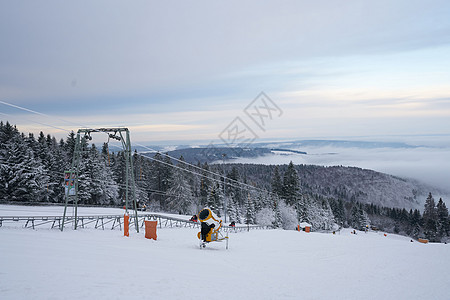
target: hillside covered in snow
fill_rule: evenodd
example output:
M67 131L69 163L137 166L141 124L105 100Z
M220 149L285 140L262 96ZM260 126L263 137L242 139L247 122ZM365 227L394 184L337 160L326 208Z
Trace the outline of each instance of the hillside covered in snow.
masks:
M289 230L253 230L235 233L231 232L228 251L223 243L211 243L204 249L199 249L197 235L198 229L186 228L157 228L157 241L145 239L144 234L131 231L127 239L120 230L82 229L74 231L68 228L63 232L56 229L25 229L6 223L0 229L1 254L0 259L0 299L109 299L132 298L155 299L182 299L204 295L213 295L214 299L387 299L447 299L450 292L448 273L450 266L450 252L447 244L422 244L405 237L377 232L351 234L351 229L344 229L336 233L308 233ZM55 213L55 208L48 209L28 207L19 209L21 214ZM111 209L84 208L82 212L90 214L114 213ZM0 213L14 213L15 206L0 206Z

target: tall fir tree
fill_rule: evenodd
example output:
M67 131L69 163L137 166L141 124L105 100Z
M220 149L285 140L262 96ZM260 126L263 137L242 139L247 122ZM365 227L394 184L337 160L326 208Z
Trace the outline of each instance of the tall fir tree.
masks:
M34 153L31 148L27 147L24 135L19 133L16 129L8 133L10 139L1 147L4 149L2 157L3 162L2 169L3 192L0 192L5 200L9 201L32 202L39 202L44 200L46 183L48 182L48 173L39 157L35 157Z
M436 207L434 199L431 193L429 193L429 195L426 200L425 203L424 207L423 220L424 231L425 237L431 241L436 241L437 239L437 218Z
M291 161L288 166L283 178L283 197L288 205L294 205L297 201L299 189L299 179L298 174L292 161Z
M247 199L245 206L245 214L246 212L245 219L245 224L255 224L255 219L256 213L254 203L250 194L248 194Z
M239 210L239 207L235 200L231 197L227 198L228 202L227 203L227 210L228 218L230 222L233 221L239 223L241 223L241 218Z
M448 209L446 206L444 201L440 198L436 207L437 219L437 235L438 239L441 239L449 235L449 216Z
M277 166L275 166L275 167L272 179L272 185L271 183L272 188L272 192L279 196L279 197L283 195L283 185L279 171L279 167Z
M228 198L232 197L234 202L238 204L240 206L242 206L244 198L241 187L235 182L239 182L241 179L238 171L236 167L234 165L231 170L227 175L225 181L226 184L225 189L225 196Z
M354 228L361 230L363 230L368 225L370 225L370 220L367 214L360 203L354 203L350 213L350 225Z
M155 196L160 205L161 209L164 210L166 209L166 201L167 197L163 195L165 194L169 188L170 181L171 177L172 167L173 165L170 159L165 155L161 155L158 151L153 158L152 169L153 169L152 176L150 179L152 189L158 191L155 194Z
M76 135L72 130L67 137L66 139L65 146L66 147L65 150L68 162L72 162L73 154L75 149L76 139Z
M215 213L219 216L220 216L220 208L221 204L220 203L220 199L221 189L218 183L211 185L207 200L207 206Z
M182 164L179 164L180 169L176 169L173 171L171 179L169 183L169 188L167 191L168 198L167 201L167 211L183 214L192 214L198 211L198 205L194 199L192 191L191 186L186 175L187 171L183 171L184 167Z
M200 205L203 206L207 206L208 204L208 199L210 190L212 185L208 175L209 170L209 166L206 161L202 167L202 169L203 169L201 173L200 182Z
M277 228L281 228L282 226L282 218L280 209L279 204L280 199L276 196L275 195L272 199L273 207L275 218L274 223L273 221L273 226Z
M411 227L411 231L410 232L411 236L417 239L419 236L421 232L421 224L422 218L420 213L419 210L415 209L413 212L411 209L410 215L410 219L409 217Z

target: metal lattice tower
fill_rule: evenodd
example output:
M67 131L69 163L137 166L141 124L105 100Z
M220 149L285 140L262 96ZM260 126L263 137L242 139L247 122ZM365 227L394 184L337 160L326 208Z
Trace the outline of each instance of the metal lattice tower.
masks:
M66 216L67 208L69 204L69 200L73 200L74 212L74 229L77 229L78 222L77 218L78 198L78 181L79 169L83 151L81 148L81 135L83 134L86 139L91 140L91 133L107 133L109 138L121 141L124 152L126 169L125 176L125 184L126 188L125 197L125 205L126 213L128 213L130 194L130 188L131 190L131 199L133 203L135 214L135 227L137 232L139 232L137 209L133 163L129 131L128 128L100 128L96 129L78 129L70 172L74 175L74 184L75 192L73 196L66 192L65 201L65 205L61 228L63 232Z

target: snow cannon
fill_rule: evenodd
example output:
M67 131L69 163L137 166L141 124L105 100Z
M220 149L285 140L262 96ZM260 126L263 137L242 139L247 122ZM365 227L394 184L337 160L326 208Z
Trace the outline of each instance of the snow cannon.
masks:
M203 208L198 214L198 219L201 223L201 232L198 233L198 238L204 242L210 242L219 240L219 231L222 226L222 220L208 208Z

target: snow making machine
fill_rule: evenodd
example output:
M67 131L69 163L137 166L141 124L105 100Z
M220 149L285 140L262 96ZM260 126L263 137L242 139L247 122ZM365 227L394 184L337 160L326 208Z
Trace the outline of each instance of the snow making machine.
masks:
M225 237L220 230L222 229L222 220L208 208L203 208L198 214L198 219L201 223L201 230L197 235L200 241L200 248L205 248L207 243L214 242L220 242L226 240L227 244L226 247L228 250L228 233Z

